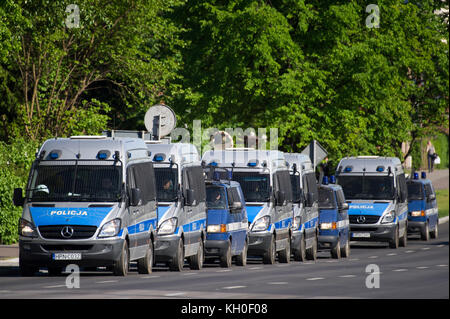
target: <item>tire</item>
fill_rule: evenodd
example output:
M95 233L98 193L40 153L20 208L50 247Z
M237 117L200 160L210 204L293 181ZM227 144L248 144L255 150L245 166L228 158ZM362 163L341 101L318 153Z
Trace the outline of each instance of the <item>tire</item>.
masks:
M317 233L314 238L313 244L312 247L307 249L306 252L306 258L309 260L317 261L317 244L318 240L317 237Z
M276 253L275 240L275 236L272 236L269 248L263 256L263 263L266 264L274 264L276 260Z
M399 246L404 247L408 246L407 245L407 225L405 222L405 230L403 235L401 239L400 237L399 243Z
M114 266L114 270L113 271L115 276L125 276L128 274L129 266L129 257L128 244L126 240L125 240L123 244L122 251L120 255L119 259Z
M290 237L290 235L287 240L286 248L278 253L279 261L281 263L290 263L291 248Z
M145 256L137 261L137 266L139 275L140 274L148 274L152 273L153 262L154 258L153 257L153 243L151 239Z
M168 264L170 270L173 271L182 271L184 266L184 245L183 240L184 239L180 238L178 243L178 247L176 253L174 257Z
M298 250L294 250L294 260L297 261L302 261L302 262L306 261L306 249L305 236L303 233L302 238L300 241L300 247Z
M350 255L350 244L348 238L347 239L345 246L341 248L341 257L346 258L348 258Z
M246 266L247 262L247 257L248 245L248 241L246 238L245 242L244 247L241 253L237 256L236 257L236 265L241 266Z
M341 251L340 240L338 237L338 240L336 244L331 250L331 254L332 258L336 259L340 259L341 257Z
M430 237L429 225L428 220L425 225L424 229L421 230L421 240L426 241L427 241L431 238Z
M31 266L27 264L22 262L20 258L19 261L19 271L21 276L25 277L29 277L34 276L34 274L40 269L37 267Z
M439 220L437 220L436 224L433 230L430 234L431 238L436 239L438 238L438 230Z
M226 268L228 268L232 266L232 260L231 247L231 243L232 242L228 241L228 246L226 252L225 250L225 254L220 257L220 266Z
M189 264L191 269L194 270L198 270L202 269L204 260L204 248L203 241L200 237L199 242L199 247L196 255L190 257L189 260Z
M393 249L397 249L399 246L399 231L398 226L395 231L394 238L392 238L389 242L389 247Z

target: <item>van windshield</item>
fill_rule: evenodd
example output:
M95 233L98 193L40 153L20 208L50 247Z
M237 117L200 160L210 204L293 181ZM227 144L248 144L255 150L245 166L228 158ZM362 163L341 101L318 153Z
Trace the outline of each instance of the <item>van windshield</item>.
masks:
M177 168L165 167L154 167L156 183L157 191L157 200L163 202L173 202L177 200L177 195L178 175Z
M417 182L408 182L407 184L408 196L408 200L418 200L423 199L424 195L423 193L422 184Z
M31 177L30 187L27 191L27 199L30 201L79 201L100 202L117 201L121 199L121 193L122 175L121 166L109 165L79 165L38 165L33 171Z
M393 176L365 176L339 176L338 181L337 179L338 184L342 186L346 199L359 199L366 200L364 199L375 200L392 200L394 197L394 191Z
M262 174L255 172L233 172L233 180L239 182L241 186L244 196L246 202L268 202L270 199L270 174Z

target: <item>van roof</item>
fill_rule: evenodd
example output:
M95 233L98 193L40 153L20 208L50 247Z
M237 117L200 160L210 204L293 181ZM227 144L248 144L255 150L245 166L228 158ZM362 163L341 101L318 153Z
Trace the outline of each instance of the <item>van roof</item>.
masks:
M182 164L180 163L187 163L200 162L200 158L197 149L193 144L185 143L172 143L170 144L146 144L146 146L151 152L151 156L155 161L155 157L158 155L162 156L162 162L168 162L170 158L174 163Z
M292 170L293 164L295 163L298 171L307 170L313 170L313 167L312 162L309 156L304 154L298 153L284 153L284 155L290 169Z
M204 153L202 159L207 165L213 162L217 163L218 166L226 166L231 167L234 162L235 167L248 167L250 163L255 163L254 167L285 168L287 168L285 156L283 152L275 150L266 150L244 149L229 149L225 150L212 150Z
M401 174L403 172L403 168L399 159L395 157L366 156L359 156L357 157L348 157L341 159L336 169L337 174L354 173L387 173L390 166L392 171L392 172L397 174Z

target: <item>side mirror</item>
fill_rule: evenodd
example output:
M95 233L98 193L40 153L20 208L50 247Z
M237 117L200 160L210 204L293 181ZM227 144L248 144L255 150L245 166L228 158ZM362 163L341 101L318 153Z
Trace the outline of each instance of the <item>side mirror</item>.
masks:
M22 188L16 188L14 189L13 198L13 204L16 206L23 206L24 202L23 192Z
M242 203L239 201L235 202L233 202L231 206L230 204L230 210L233 211L240 212L240 211L242 208Z
M433 200L437 199L436 198L435 194L430 194L428 197L428 199L429 201Z
M276 194L276 202L278 206L280 206L284 205L286 199L285 196L285 192L281 191L277 191Z
M349 204L347 203L342 203L340 207L339 206L339 210L348 210L349 208Z
M195 191L192 189L188 189L186 190L186 194L185 205L187 206L191 206L193 205L195 200L195 195L194 197Z
M133 188L131 189L130 200L130 206L138 206L141 201L142 198L140 189L138 188Z
M306 206L308 207L312 207L314 202L314 193L310 192L309 191L306 195Z

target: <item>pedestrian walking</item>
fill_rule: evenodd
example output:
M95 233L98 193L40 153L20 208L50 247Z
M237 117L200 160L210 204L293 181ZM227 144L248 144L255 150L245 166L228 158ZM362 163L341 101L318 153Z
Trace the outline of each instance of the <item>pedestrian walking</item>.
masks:
M427 144L427 153L428 167L428 171L429 173L433 172L434 168L434 162L437 156L435 149L432 143L431 144L431 140L429 140Z

